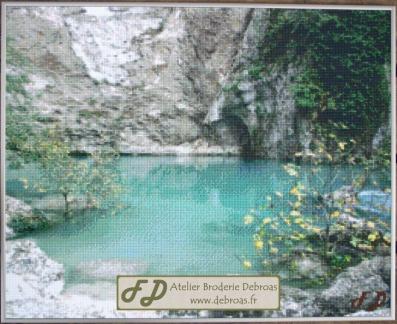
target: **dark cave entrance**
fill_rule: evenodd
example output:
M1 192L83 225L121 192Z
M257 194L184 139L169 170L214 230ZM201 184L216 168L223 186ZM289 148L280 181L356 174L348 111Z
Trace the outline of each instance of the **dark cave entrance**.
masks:
M225 118L225 121L234 137L236 142L238 143L241 148L241 156L245 159L251 159L255 157L255 152L254 152L250 134L247 126L240 117L232 115Z

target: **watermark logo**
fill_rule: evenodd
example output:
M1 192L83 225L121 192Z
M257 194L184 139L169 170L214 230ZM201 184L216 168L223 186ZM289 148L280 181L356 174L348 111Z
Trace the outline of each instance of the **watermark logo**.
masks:
M153 301L161 299L166 294L167 288L167 284L165 280L153 279L154 286L150 296L143 297L139 300L141 306L146 307L150 306L153 302ZM142 285L148 284L149 280L140 279L136 281L135 286L128 288L124 289L121 294L121 300L126 303L130 303L133 302L139 291L143 291Z
M373 311L382 306L386 303L387 299L387 293L384 291L379 291L373 292L367 291L363 291L360 296L360 297L351 301L351 307L354 309L359 309L363 306L365 302L369 300L371 303L365 306L367 307L363 307L368 311ZM375 298L371 298L374 292L376 294Z
M208 310L212 309L223 310L261 310L270 309L275 310L280 308L280 282L279 277L261 276L166 276L162 277L140 276L117 276L117 310L197 310L204 309Z

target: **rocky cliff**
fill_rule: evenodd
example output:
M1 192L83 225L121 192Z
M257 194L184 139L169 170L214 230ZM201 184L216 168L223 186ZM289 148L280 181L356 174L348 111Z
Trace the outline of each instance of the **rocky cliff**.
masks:
M294 66L283 72L277 70L265 80L254 83L242 80L246 74L245 64L257 55L255 48L258 37L267 30L267 9L178 8L54 7L32 7L28 8L7 8L7 38L11 47L28 60L23 67L14 65L12 56L8 58L8 72L26 75L30 81L27 87L33 99L28 110L38 115L40 127L55 127L69 141L75 151L90 152L101 146L111 146L124 153L160 153L235 154L258 151L269 157L286 156L292 148L303 143L300 138L301 132L288 86L295 71ZM225 86L237 79L241 80L238 94L225 93ZM231 113L233 105L243 111Z
M7 58L8 73L26 75L29 80L27 91L32 96L28 111L37 114L38 126L57 129L77 152L91 152L101 147L112 147L123 153L174 154L245 154L275 158L286 158L293 152L309 147L311 139L310 124L297 112L290 88L299 70L298 66L271 67L266 74L252 79L249 68L259 55L258 47L263 46L263 36L266 32L270 18L268 9L230 8L82 7L33 7L17 8L7 7L7 37L9 46L26 58L26 65L14 64L12 56ZM16 98L7 97L10 102Z

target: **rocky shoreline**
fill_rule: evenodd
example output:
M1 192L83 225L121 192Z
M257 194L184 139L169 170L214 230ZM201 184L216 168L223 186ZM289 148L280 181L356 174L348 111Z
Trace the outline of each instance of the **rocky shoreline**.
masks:
M377 301L377 291L386 291L386 297L390 295L390 288L385 282L390 281L390 257L377 257L350 268L338 275L331 287L322 291L306 291L299 288L282 287L281 311L267 311L256 313L242 311L231 314L211 311L189 312L158 312L154 311L138 312L120 312L116 310L114 294L109 292L104 296L94 296L90 294L88 285L79 290L78 287L65 290L64 270L62 265L50 259L32 240L11 240L6 243L6 318L138 318L203 317L267 317L271 318L292 317L323 317L346 316L386 317L390 316L390 308L382 307L368 313L367 309ZM351 301L359 297L362 290L371 292L363 304L356 308L352 307ZM113 284L108 284L104 289L115 290ZM100 291L99 287L93 286L93 291ZM389 305L389 297L383 305Z
M86 284L65 289L64 269L62 265L50 259L33 241L26 239L16 239L12 228L8 228L6 246L6 318L153 318L164 318L183 317L187 318L206 317L268 317L272 318L287 317L375 316L380 317L390 316L390 268L391 260L390 256L377 256L369 260L364 261L354 267L350 267L341 272L326 289L309 289L305 290L286 286L282 288L281 311L247 312L236 312L232 313L207 311L193 312L157 312L153 311L139 312L116 312L114 291L114 284L100 280L107 280L109 276L115 275L112 270L109 274L109 266L141 273L145 271L145 265L140 265L121 263L116 260L103 261L105 266L91 262L86 266L96 269L93 277L99 279L92 289ZM6 204L7 223L16 217L27 219L34 217L32 210L29 206L15 198L7 197ZM352 304L352 300L358 299L363 291L369 292L365 302L358 306ZM386 293L378 307L372 311L367 311L379 301L378 291ZM87 267L83 264L80 268L85 271ZM99 295L101 291L105 292Z
M32 240L11 240L6 242L6 279L5 286L6 290L5 294L6 298L6 318L132 318L159 318L163 316L162 314L154 311L140 312L120 312L116 311L115 299L97 299L90 296L86 293L69 291L64 289L65 284L64 279L64 269L62 265L50 259Z

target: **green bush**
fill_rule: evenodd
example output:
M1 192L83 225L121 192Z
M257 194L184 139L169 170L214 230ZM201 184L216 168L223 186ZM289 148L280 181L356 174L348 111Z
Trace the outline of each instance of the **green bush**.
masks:
M293 91L298 109L303 113L315 113L315 121L329 130L333 129L333 123L343 122L348 126L343 129L336 129L336 135L342 138L353 138L364 146L368 144L378 129L389 117L390 98L388 77L390 72L385 66L390 65L391 55L391 11L352 10L295 10L271 9L269 25L260 43L260 55L251 70L256 71L255 67L277 65L284 66L293 63L302 69L293 86ZM259 77L259 72L252 74Z
M13 229L15 233L19 234L36 230L43 229L47 228L50 224L48 219L46 217L42 216L33 215L29 216L26 216L22 214L15 214L11 216L8 222L8 226Z

